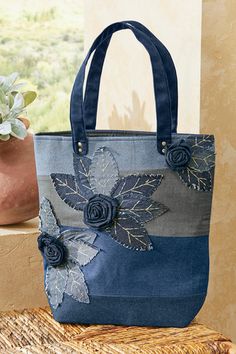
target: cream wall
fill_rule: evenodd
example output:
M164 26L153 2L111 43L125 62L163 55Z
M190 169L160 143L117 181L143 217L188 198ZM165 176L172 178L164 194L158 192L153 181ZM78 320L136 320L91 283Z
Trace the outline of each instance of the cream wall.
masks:
M201 0L183 0L179 1L173 0L95 0L85 0L85 46L87 51L93 40L101 31L106 26L115 21L130 19L134 19L146 24L169 49L175 62L179 78L179 131L186 132L199 132L200 86L201 24ZM149 57L142 45L136 40L130 31L121 31L115 34L110 46L103 73L98 118L98 127L109 128L120 128L154 130L156 126L155 117L155 110L151 68Z
M201 97L201 132L213 132L216 138L217 158L215 187L212 214L211 231L211 273L207 301L200 314L200 319L205 323L221 331L232 338L236 343L236 185L235 181L236 177L236 20L236 0L203 0L202 40L202 74Z

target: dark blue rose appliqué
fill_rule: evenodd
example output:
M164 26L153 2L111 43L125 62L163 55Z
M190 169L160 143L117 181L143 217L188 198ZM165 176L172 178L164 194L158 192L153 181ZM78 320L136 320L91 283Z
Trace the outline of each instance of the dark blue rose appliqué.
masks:
M183 168L187 166L190 161L191 157L191 149L189 145L183 140L178 141L178 142L171 144L168 148L166 152L166 162L171 169L174 170L178 170Z
M112 223L113 220L117 213L117 208L118 204L117 200L108 196L100 194L96 194L90 198L88 202L84 208L84 223L90 227L94 228L95 229L99 229L104 227Z
M58 239L49 235L46 233L42 233L38 238L38 246L40 251L42 252L47 263L48 264L54 267L62 265L65 261L66 257L66 250L62 242Z

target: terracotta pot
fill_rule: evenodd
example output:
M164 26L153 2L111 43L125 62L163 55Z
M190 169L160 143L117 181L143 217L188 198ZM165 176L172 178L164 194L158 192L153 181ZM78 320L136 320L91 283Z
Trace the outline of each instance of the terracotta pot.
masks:
M33 135L29 133L23 141L15 138L12 138L7 142L0 141L0 225L12 224L32 219L38 215L38 190L34 154Z

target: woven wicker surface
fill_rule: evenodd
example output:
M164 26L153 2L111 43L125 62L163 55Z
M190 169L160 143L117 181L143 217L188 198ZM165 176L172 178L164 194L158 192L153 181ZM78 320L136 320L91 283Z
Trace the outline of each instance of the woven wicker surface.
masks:
M71 353L88 354L92 353L117 354L196 354L228 353L229 343L229 339L218 333L200 324L194 323L187 327L182 329L170 328L154 328L89 325L63 325L54 321L48 309L39 309L35 310L26 310L22 312L16 312L14 311L0 314L0 354L13 354L17 353L38 354L64 354Z

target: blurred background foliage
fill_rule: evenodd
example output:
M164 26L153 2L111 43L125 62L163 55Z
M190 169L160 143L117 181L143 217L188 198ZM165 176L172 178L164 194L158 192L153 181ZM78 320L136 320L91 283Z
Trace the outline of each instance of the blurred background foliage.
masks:
M31 0L0 0L0 25L1 29L0 46L0 75L8 75L13 72L19 72L22 81L27 81L29 88L37 91L38 97L34 103L28 108L27 114L31 122L31 127L34 132L44 131L69 130L69 103L71 90L75 76L81 63L83 52L83 0L41 0L36 2Z

